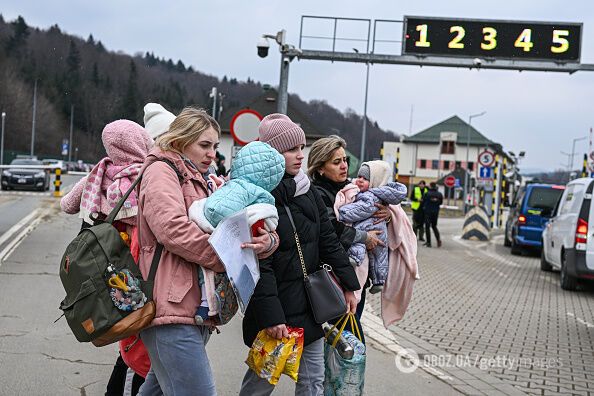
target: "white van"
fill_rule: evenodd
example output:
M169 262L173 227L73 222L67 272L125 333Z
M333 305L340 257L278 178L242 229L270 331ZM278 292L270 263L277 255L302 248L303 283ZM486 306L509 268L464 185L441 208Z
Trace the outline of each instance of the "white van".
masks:
M575 290L579 279L594 279L594 205L591 205L594 185L594 178L581 178L569 182L554 212L554 216L548 223L543 232L543 240L541 256L541 270L550 271L555 268L560 270L560 286L566 290Z

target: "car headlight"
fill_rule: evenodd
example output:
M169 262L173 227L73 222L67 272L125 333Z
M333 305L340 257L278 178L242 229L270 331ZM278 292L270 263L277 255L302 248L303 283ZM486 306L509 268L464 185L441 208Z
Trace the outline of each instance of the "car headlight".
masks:
M11 176L11 172L7 171L9 170L4 170L2 174L5 176Z
M45 176L45 172L43 171L36 173L34 176L38 178L46 177Z

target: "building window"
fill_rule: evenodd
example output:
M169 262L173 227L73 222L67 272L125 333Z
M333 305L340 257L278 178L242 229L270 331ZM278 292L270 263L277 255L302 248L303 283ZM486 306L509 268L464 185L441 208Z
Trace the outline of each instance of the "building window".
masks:
M422 159L421 161L420 159L420 168L422 169L426 169L427 165L427 160Z
M441 144L441 154L455 154L455 142L453 141L442 141Z
M468 170L470 171L474 171L474 162L468 162Z
M446 160L445 160L443 162L443 169L445 170L449 170L450 166L450 161Z
M432 160L432 169L439 169L439 161L437 160Z
M461 161L456 161L455 164L455 168L461 168Z

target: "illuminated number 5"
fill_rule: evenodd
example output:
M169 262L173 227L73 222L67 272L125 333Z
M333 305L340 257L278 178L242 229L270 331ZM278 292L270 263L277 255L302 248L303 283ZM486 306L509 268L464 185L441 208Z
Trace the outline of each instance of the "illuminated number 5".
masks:
M461 26L452 26L450 29L450 33L457 33L457 35L449 42L448 47L454 49L464 49L464 44L460 42L464 38L465 34L465 29Z
M481 48L484 50L491 50L495 48L497 44L497 40L496 39L497 33L496 29L495 29L491 27L485 27L482 31L484 35L484 39L486 42L481 43Z
M554 44L560 44L557 46L551 46L551 52L556 53L561 53L566 52L569 48L569 44L568 40L564 37L569 35L569 30L554 30L553 33L553 40L552 40Z
M524 29L520 35L518 37L515 42L514 46L519 48L523 48L524 52L529 52L533 46L534 45L531 41L531 29Z
M417 25L415 30L420 32L419 39L420 40L415 42L415 46L420 47L430 47L430 43L427 39L427 34L428 28L426 24L422 24L424 25Z

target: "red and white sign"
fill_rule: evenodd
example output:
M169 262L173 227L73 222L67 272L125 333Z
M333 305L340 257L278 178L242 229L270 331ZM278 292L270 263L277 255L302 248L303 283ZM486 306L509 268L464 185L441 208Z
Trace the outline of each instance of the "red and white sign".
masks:
M452 188L454 187L456 183L456 178L452 175L450 175L444 178L444 185L450 188Z
M485 150L478 154L478 161L481 166L486 167L490 167L494 164L495 160L495 154L489 150Z
M263 118L257 111L250 109L244 109L236 113L233 118L230 125L230 131L233 138L236 143L243 146L253 141L257 141L259 136L258 129L260 122Z

